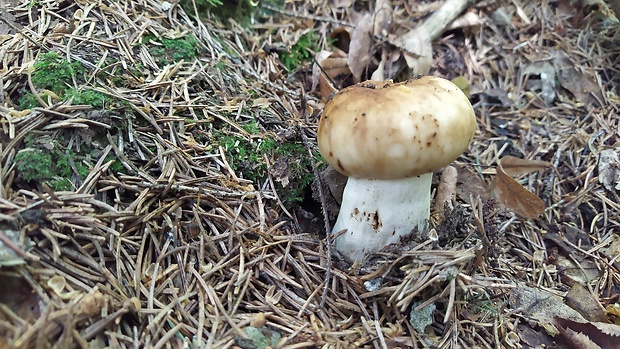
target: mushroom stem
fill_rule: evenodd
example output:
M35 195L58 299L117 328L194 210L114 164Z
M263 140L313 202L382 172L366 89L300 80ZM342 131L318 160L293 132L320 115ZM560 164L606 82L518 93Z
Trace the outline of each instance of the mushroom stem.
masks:
M413 232L423 230L427 224L430 212L430 192L432 177L432 172L414 177L392 180L365 179L350 177L344 190L341 209L333 229L334 234L346 228L347 231L335 239L335 248L349 261L362 260L366 255L376 252L390 244L399 242L400 238Z

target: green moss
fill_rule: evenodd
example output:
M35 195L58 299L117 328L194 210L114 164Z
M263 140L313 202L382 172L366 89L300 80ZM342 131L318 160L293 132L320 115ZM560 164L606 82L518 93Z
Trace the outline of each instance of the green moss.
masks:
M70 191L74 189L72 182L69 179L65 178L60 178L56 177L49 180L48 183L53 190L58 191Z
M301 142L287 142L276 148L273 155L277 159L283 159L288 163L289 179L295 184L286 186L281 186L280 194L286 202L299 202L303 201L306 188L311 184L314 179L314 175L312 169L312 163L307 151ZM324 162L318 152L314 152L315 162L321 167Z
M233 19L237 23L241 24L244 27L249 27L252 23L252 18L256 18L267 17L273 14L263 6L268 5L271 7L283 7L284 1L282 0L190 0L180 0L180 4L190 16L195 17L194 5L195 3L198 14L201 18L214 17L222 23L228 25L230 24L229 19Z
M73 83L73 79L85 71L82 65L78 62L69 62L65 59L60 57L56 52L51 51L40 55L37 61L34 65L34 71L32 74L32 82L37 88L50 90L58 95L64 94Z
M34 71L32 74L32 81L35 87L39 89L47 89L58 95L62 101L70 101L74 105L89 105L100 109L113 103L115 99L94 90L90 89L81 90L74 87L74 82L78 84L84 83L85 68L78 62L69 62L53 51L47 53L41 54L34 66ZM25 93L19 100L20 110L39 107L39 104L35 96L31 93ZM41 97L45 100L47 98L44 93Z
M240 126L253 136L249 139L232 134L220 132L214 135L217 140L227 153L227 159L232 169L239 173L245 178L257 182L266 180L268 173L268 165L265 161L265 155L271 164L278 163L280 169L284 169L283 177L287 177L288 183L284 185L276 179L276 186L282 200L286 203L298 202L303 200L306 188L312 183L314 177L311 167L311 160L306 149L301 142L291 141L280 143L273 139L261 136L258 123L252 122ZM319 153L314 153L316 163L322 163Z
M14 161L21 177L22 178L27 181L36 180L45 180L53 178L52 167L52 159L51 154L38 149L26 149L16 154Z
M144 66L141 62L137 62L134 66L123 68L123 65L113 59L107 58L104 66L97 75L98 78L108 83L108 85L119 87L131 88L136 87L142 83L145 77L142 71L146 70Z
M108 154L104 160L104 163L108 163L106 162L113 160L115 162L110 165L109 170L110 171L115 174L123 172L125 168L119 160L115 158L112 154Z
M243 129L249 133L254 135L259 134L260 130L259 126L257 122L251 122L241 126Z
M228 155L228 162L232 169L241 173L244 178L256 181L264 179L267 174L267 165L264 160L263 155L266 151L264 142L256 140L250 141L242 137L228 134L219 133L215 135Z
M40 107L38 100L35 96L35 95L29 92L25 94L18 100L19 108L20 110L31 109L38 107Z
M142 42L149 45L149 51L158 62L167 62L172 61L177 62L183 60L187 61L196 58L199 52L199 47L197 42L193 36L187 35L181 38L172 39L164 38L157 38L151 35L143 37Z
M19 152L15 157L15 162L19 177L26 181L35 181L39 183L47 183L55 190L71 190L73 187L71 179L74 174L73 166L77 171L77 173L82 180L86 178L90 172L87 166L83 164L83 156L76 155L73 151L61 152L57 146L51 152L36 148L28 148ZM29 140L27 144L32 145L33 141Z
M289 71L291 71L297 68L304 63L312 61L314 54L320 50L320 37L315 30L312 30L301 36L295 44L288 51L280 53L279 56L283 66Z
M88 168L82 162L82 157L77 155L72 151L62 152L58 151L53 153L53 155L56 161L56 171L60 177L70 178L74 172L71 163L72 161L75 168L80 178L84 179L90 172Z
M243 329L243 330L247 338L243 338L237 337L235 340L236 344L244 348L249 348L262 349L271 348L275 347L278 343L281 337L280 333L269 329L265 327L258 328L250 326Z
M62 99L65 100L71 100L71 105L88 105L92 106L96 108L101 108L114 102L114 99L104 94L94 90L88 89L83 91L77 90L72 88L68 90L66 94Z

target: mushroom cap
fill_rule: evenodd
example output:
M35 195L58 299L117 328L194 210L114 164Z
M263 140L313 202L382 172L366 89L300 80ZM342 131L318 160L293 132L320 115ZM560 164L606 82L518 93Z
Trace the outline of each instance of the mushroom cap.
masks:
M476 117L468 98L458 87L451 82L442 78L430 76L426 76L398 83L375 81L368 81L345 88L339 92L326 104L321 117L317 133L319 149L326 161L339 172L350 177L387 180L411 177L435 171L449 164L466 150L473 137L476 127Z

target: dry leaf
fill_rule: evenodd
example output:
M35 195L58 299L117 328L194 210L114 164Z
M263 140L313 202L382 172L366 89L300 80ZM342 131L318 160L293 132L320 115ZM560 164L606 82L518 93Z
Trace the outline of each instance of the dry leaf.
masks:
M591 340L587 335L583 333L577 332L569 328L565 328L559 327L560 334L564 337L566 341L570 343L571 347L575 349L603 349Z
M559 275L562 281L568 285L572 285L576 283L581 284L590 283L597 280L602 276L602 272L595 262L587 259L579 260L577 265L573 260L575 258L568 258L562 255L558 255L554 264L558 266ZM571 248L571 250L575 250Z
M359 82L362 74L367 67L373 53L372 51L372 38L373 22L371 14L367 13L359 20L351 36L351 41L349 46L349 50L347 60L348 65L355 78L355 82Z
M549 334L544 331L537 330L530 327L530 325L526 323L519 323L517 326L518 333L521 340L522 348L552 348L556 347L555 341L553 339Z
M499 163L504 172L505 173L510 176L516 177L533 172L549 168L553 166L550 162L538 160L531 160L518 158L511 156L506 156L500 159Z
M509 298L511 308L516 309L521 309L521 313L541 323L550 323L556 317L560 317L582 321L586 321L579 313L565 304L562 298L542 289L530 287L524 284L520 284L511 291Z
M526 218L536 218L544 212L545 208L544 202L536 195L530 192L515 180L507 175L501 168L497 168L497 172L492 185L492 191L497 201L505 206L509 209Z
M379 81L392 79L398 74L399 70L399 65L397 63L401 56L400 52L398 50L389 52L385 49L382 53L382 57L376 70L371 74L371 80Z
M390 0L377 0L375 5L374 18L374 24L373 33L376 35L381 35L385 36L388 32L389 26L392 20L393 7Z
M321 96L326 100L329 99L330 95L338 91L333 82L337 81L339 82L351 74L351 71L349 70L345 53L339 50L332 52L324 50L319 52L314 56L316 62L313 66L312 79L312 84L313 91L318 85Z
M414 74L422 75L426 75L429 73L432 61L432 42L429 33L422 27L409 32L404 35L395 41L396 46L404 48L406 52L403 52L404 57L408 66Z
M598 322L578 322L560 317L554 318L554 323L568 342L575 348L580 348L589 349L594 348L615 349L620 348L620 326L613 324Z
M599 158L598 168L599 176L599 182L608 190L620 190L620 148L618 149L609 149L601 151Z
M258 98L257 98L252 101L252 107L256 107L267 108L272 104L272 101L270 99L262 97Z
M570 57L566 52L559 50L554 50L555 57L554 64L558 80L563 88L572 93L576 100L587 105L600 106L604 100L601 89L595 81L588 75L576 69Z
M553 65L546 61L532 63L525 67L521 74L521 79L525 80L527 76L526 88L531 91L538 90L540 91L540 95L545 103L550 104L553 102L556 96L556 72Z
M479 197L484 200L490 199L491 197L488 183L482 179L480 175L474 171L469 167L465 167L457 166L458 176L457 195L463 200L467 202L470 200L470 194L474 198Z
M565 298L565 301L567 305L576 310L583 315L586 320L602 322L607 321L606 313L605 310L597 298L589 291L585 287L578 283L574 283Z

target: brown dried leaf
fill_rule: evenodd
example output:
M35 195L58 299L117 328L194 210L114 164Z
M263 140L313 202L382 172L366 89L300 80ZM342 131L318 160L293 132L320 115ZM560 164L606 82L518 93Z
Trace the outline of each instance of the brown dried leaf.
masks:
M598 322L579 322L559 317L554 319L554 323L566 340L570 342L574 348L588 348L586 349L596 348L615 349L620 348L620 326L613 324Z
M601 151L598 161L599 181L607 190L620 190L620 148L615 149L608 149Z
M501 168L497 168L497 172L492 184L492 191L497 201L522 216L528 218L536 218L544 212L545 208L544 202L536 195L530 192L515 180L507 175Z
M569 342L572 348L577 349L603 349L591 340L587 335L583 333L577 332L569 328L564 329L560 327L560 332L563 337Z
M458 174L457 194L463 201L469 202L469 196L478 197L482 198L483 200L487 200L491 198L488 183L482 179L480 175L475 172L468 167L457 166Z
M425 27L420 27L405 34L396 40L395 41L396 45L405 49L406 50L403 54L406 61L407 65L411 70L413 74L424 75L428 75L432 62L432 42L431 37Z
M581 314L589 321L599 321L597 322L607 321L606 313L605 310L595 295L594 295L579 283L574 283L565 298L565 301L567 305L576 310Z
M538 160L531 160L518 158L511 156L506 156L499 160L500 166L507 175L511 176L516 177L533 172L549 168L553 166L550 162Z
M576 100L587 105L600 106L604 99L601 91L601 87L596 83L592 77L581 71L576 69L569 55L565 52L561 50L554 50L555 58L554 63L557 74L557 77L562 87L572 93Z
M333 52L324 50L319 52L315 56L315 60L316 62L313 67L312 78L312 84L313 91L318 85L321 96L326 100L329 99L330 94L339 91L333 83L340 83L343 79L351 74L349 67L348 69L347 59L344 52L337 50Z
M373 22L371 14L367 13L359 20L351 36L351 41L349 46L349 50L347 60L348 65L356 80L356 83L360 81L362 73L367 67L373 53L372 51L372 38Z
M510 306L514 309L522 309L522 313L542 324L549 323L556 317L567 318L581 321L585 321L582 315L573 309L569 307L564 303L562 298L554 294L543 289L531 287L520 283L517 287L511 290L509 298Z
M568 258L562 255L558 255L555 263L558 267L560 277L563 282L570 285L577 283L581 284L585 284L599 279L602 274L601 270L597 266L595 262L587 259L580 260L576 263L573 258ZM571 246L570 251L576 251Z
M374 18L374 26L373 31L375 35L387 35L389 27L389 25L392 21L393 7L390 0L377 0L375 5Z

